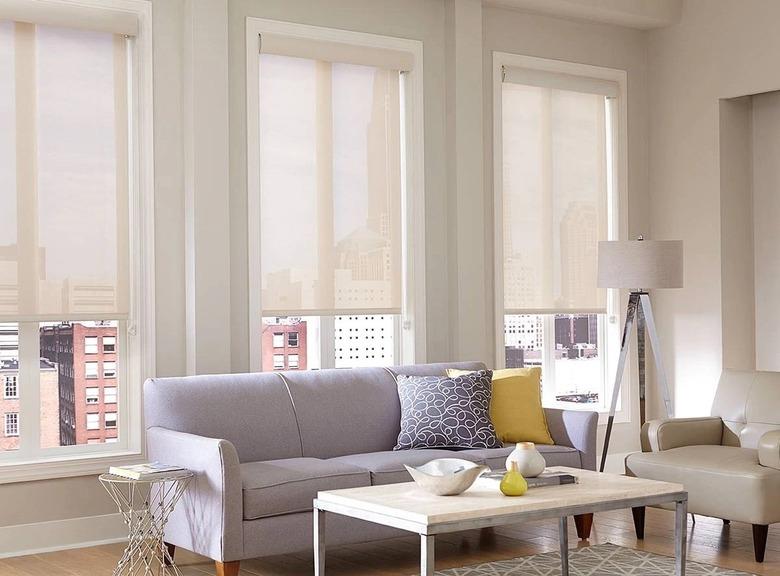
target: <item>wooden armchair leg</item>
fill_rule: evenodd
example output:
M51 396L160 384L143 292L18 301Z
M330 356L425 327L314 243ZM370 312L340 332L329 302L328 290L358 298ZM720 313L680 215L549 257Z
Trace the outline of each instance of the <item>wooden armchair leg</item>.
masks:
M768 525L761 525L753 524L752 526L755 560L760 563L764 561L768 531Z
M590 514L575 515L574 519L577 532L579 538L583 540L589 539L591 532L593 520L593 513L588 513Z
M238 576L239 572L240 565L240 561L223 562L215 561L216 569L216 576Z
M632 508L632 511L636 535L637 539L644 539L645 525L645 507L643 506L641 507L636 507Z

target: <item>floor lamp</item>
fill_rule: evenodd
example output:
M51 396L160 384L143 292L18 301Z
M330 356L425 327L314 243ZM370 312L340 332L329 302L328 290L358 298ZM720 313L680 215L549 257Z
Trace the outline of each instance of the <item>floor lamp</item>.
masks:
M667 417L672 417L673 411L662 356L648 289L681 288L683 283L683 252L682 241L656 241L644 240L641 236L635 241L600 241L598 248L598 288L630 289L630 292L613 390L600 467L600 472L604 471L618 398L629 346L637 316L642 313L653 352L658 380L663 396ZM640 411L644 413L644 391L640 390Z

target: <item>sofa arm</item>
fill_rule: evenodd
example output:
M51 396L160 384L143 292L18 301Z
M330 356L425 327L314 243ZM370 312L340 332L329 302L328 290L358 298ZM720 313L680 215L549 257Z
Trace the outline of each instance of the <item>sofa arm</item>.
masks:
M243 507L241 474L237 452L231 442L171 430L159 427L152 427L147 430L148 457L153 461L182 466L195 472L195 476L170 517L165 529L165 541L221 562L241 560L243 552Z
M582 468L589 470L596 470L596 456L598 413L591 411L555 409L553 408L545 408L545 414L550 434L556 445L567 446L577 449L580 453Z
M641 443L643 452L656 452L684 446L703 445L720 445L722 441L723 429L723 423L720 417L705 417L701 418L688 418L653 420L646 422L643 426L641 432Z
M780 470L780 430L775 430L763 434L759 441L758 450L759 463L763 466Z

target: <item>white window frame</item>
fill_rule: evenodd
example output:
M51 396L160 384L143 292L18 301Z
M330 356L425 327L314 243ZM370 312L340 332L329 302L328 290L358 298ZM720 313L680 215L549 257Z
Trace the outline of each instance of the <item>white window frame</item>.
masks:
M14 437L20 437L20 418L18 412L8 412L4 414L4 436L9 438ZM9 432L11 424L11 420L13 420L13 425L15 428L15 432Z
M116 354L116 336L103 336L101 344L102 344L102 350L104 354ZM110 351L106 348L111 345L112 349ZM107 340L111 341L113 342L108 343Z
M259 98L259 37L264 33L320 41L330 41L365 47L401 50L410 53L414 59L412 69L402 75L402 95L401 109L404 120L401 137L401 165L405 177L402 182L402 311L397 334L403 348L396 360L400 363L424 362L426 358L425 273L425 225L423 50L422 41L250 17L246 21L247 151L249 313L249 355L251 371L260 371L262 366L262 327L260 219ZM321 330L321 338L333 331Z
M111 412L105 412L103 416L103 421L105 429L114 429L118 428L118 413L115 411ZM112 419L114 423L113 425L109 425L109 415L113 415Z
M102 377L105 379L116 379L118 372L118 364L115 360L105 361L105 359L102 363L103 368L103 372ZM113 365L113 369L111 370L106 366Z
M285 370L285 354L278 354L274 353L272 356L272 370ZM281 363L276 362L281 357Z
M288 369L292 369L296 370L299 369L300 363L300 357L298 353L294 354L287 354L287 361ZM292 358L295 358L293 366Z
M88 405L96 405L100 403L100 387L95 387L89 386L91 387L85 387L85 403ZM94 398L94 402L89 400ZM90 393L90 391L95 391L94 393Z
M272 332L272 349L283 349L285 346L285 332Z
M0 484L15 482L77 476L105 471L108 462L119 464L144 462L145 444L143 438L142 413L142 382L155 375L154 228L154 141L153 118L152 35L152 4L147 0L16 0L29 2L34 8L49 3L56 9L67 7L117 11L132 14L138 18L138 33L131 41L128 57L133 69L127 80L133 96L128 102L131 141L130 146L129 233L131 277L129 321L118 321L116 351L126 368L118 373L118 410L123 416L118 428L121 441L111 446L81 445L40 449L40 386L30 385L20 397L19 413L29 425L20 430L19 450L0 453ZM20 378L27 383L39 382L39 322L18 321L19 339Z
M628 238L628 220L626 207L628 206L627 117L627 73L623 70L501 52L493 52L493 193L494 215L494 268L495 360L497 369L505 366L504 331L503 259L503 179L502 87L504 67L515 67L612 81L617 83L619 92L614 113L615 124L612 128L612 141L617 143L617 150L612 150L608 156L614 163L612 170L613 177L610 181L612 202L611 208L616 215L616 229L610 229L610 236L620 239ZM625 312L620 306L626 296L618 290L608 290L607 315L600 318L599 335L599 352L605 355L603 366L607 367L604 377L604 389L610 399L612 393L617 356L619 349L620 328L623 324ZM632 403L630 382L635 378L629 362L621 384L620 410L616 412L615 423L631 422ZM554 317L543 319L545 338L544 350L551 357L554 344ZM610 351L600 335L606 335L608 330L610 340L614 338L618 345L618 350ZM605 402L607 409L599 411L599 422L606 424L609 402ZM553 402L554 407L573 407L570 403ZM549 366L553 358L543 358L543 367Z
M84 353L92 355L93 354L97 354L99 351L99 338L96 336L84 336ZM88 341L92 341L90 340L94 340L94 344L88 344Z
M116 404L118 396L118 390L116 386L105 386L103 389L103 400L104 404ZM109 393L109 390L111 390L114 392Z
M99 430L101 429L101 420L99 412L90 412L85 414L86 430L90 431ZM95 422L96 426L91 427L90 422ZM90 416L91 417L94 417L91 421Z
M18 390L19 378L17 373L12 375L4 375L3 380L3 399L19 399L19 394ZM9 380L13 382L12 386L14 391L14 394L8 394Z

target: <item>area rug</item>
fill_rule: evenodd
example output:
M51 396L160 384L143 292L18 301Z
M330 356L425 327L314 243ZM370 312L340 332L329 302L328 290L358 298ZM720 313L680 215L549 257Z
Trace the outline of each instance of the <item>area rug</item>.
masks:
M623 547L608 543L570 550L569 568L570 576L615 576L620 575L643 576L671 576L675 574L673 558ZM542 554L457 568L436 572L437 576L553 576L560 575L560 558L557 552ZM686 576L752 576L746 573L688 561L686 565Z

